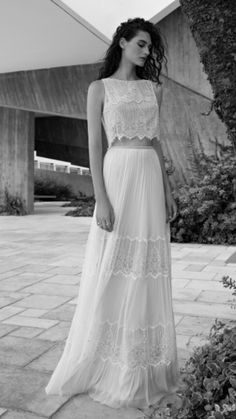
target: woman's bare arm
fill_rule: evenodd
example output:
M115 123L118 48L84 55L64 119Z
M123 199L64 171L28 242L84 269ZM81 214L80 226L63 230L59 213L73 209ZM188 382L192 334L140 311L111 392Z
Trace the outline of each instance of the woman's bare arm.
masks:
M98 80L91 83L88 90L87 103L88 138L89 148L89 158L96 202L96 217L99 227L110 232L113 230L113 226L115 219L114 211L107 194L104 181L103 172L103 161L104 157L103 155L102 132L101 119L104 94L104 89L102 81Z
M88 91L87 100L87 111L88 133L89 156L90 168L93 182L94 190L95 197L96 201L102 201L107 198L104 182L103 175L103 161L102 138L101 119L103 100L103 90L102 81L96 80L90 84Z
M161 166L163 178L164 187L165 191L165 196L169 193L171 193L171 189L167 173L166 172L164 158L161 146L160 139L155 138L152 140L152 144L159 158L159 159ZM163 93L161 84L160 86L159 84L155 91L157 99L159 111L159 117L160 115L160 111L162 100Z

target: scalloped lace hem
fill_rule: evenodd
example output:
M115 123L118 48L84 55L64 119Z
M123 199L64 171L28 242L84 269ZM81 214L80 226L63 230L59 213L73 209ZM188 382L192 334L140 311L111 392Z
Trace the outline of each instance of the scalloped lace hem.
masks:
M123 142L121 141L127 139L128 141L137 140L144 141L142 140L147 139L151 142L154 139L160 140L156 134L155 134L148 136L147 137L147 133L144 135L130 135L126 133L125 135L119 135L119 134L111 140L110 140L109 144L109 148L112 147L115 142ZM124 142L123 144L125 145L126 143Z
M118 322L111 322L107 320L97 325L96 330L89 337L93 353L89 355L95 358L94 363L98 359L104 362L109 362L123 369L146 369L152 367L157 367L164 364L169 366L175 360L176 352L174 351L175 333L173 326L173 322L169 320L166 324L160 323L153 325L147 325L146 327L132 328L125 326L120 326Z
M116 276L120 275L135 280L146 280L149 278L165 277L170 275L170 259L168 238L164 237L159 237L152 239L141 238L118 235L114 237L113 246L109 262L106 268L107 273L112 276Z

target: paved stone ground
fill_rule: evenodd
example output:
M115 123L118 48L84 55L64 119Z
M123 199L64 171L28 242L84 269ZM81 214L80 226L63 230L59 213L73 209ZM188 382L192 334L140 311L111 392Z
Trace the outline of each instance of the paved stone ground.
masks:
M44 418L63 419L142 419L146 417L139 409L111 409L104 405L94 402L85 394L70 398L46 395L44 389L61 354L75 308L77 294L86 240L91 219L86 217L76 218L63 216L69 208L62 208L60 203L38 203L35 208L35 214L25 217L0 217L0 405L0 417L4 419L40 419ZM224 319L235 319L235 312L230 306L232 302L232 294L219 282L225 273L236 279L235 246L187 244L172 244L171 246L172 257L173 303L174 307L180 365L184 363L195 345L200 345L206 342L206 337L215 318Z

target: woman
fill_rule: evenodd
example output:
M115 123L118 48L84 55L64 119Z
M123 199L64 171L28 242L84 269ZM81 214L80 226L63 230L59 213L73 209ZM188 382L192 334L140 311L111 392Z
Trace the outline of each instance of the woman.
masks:
M112 407L131 406L144 409L156 404L165 396L175 392L178 387L179 374L172 303L169 223L176 217L176 207L165 170L159 135L159 114L162 92L159 80L164 54L163 43L158 29L151 23L140 18L135 18L121 24L117 29L106 55L99 79L91 83L88 90L87 109L90 164L96 201L87 243L77 306L63 354L46 388L47 394L75 394L86 392L95 400ZM103 158L101 124L103 123L107 136L108 148Z

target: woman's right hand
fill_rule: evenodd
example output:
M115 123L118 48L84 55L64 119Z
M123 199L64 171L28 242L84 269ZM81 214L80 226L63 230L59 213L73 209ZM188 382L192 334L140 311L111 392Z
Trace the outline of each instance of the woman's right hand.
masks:
M114 221L115 221L114 211L112 206L108 198L105 198L100 201L96 201L96 218L98 226L103 229L110 232L113 230Z

